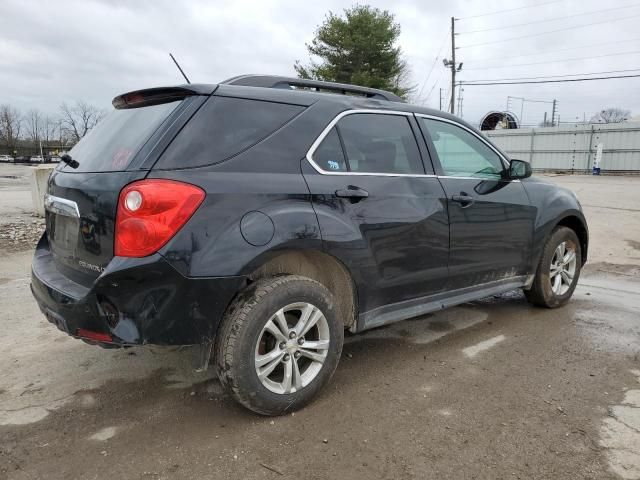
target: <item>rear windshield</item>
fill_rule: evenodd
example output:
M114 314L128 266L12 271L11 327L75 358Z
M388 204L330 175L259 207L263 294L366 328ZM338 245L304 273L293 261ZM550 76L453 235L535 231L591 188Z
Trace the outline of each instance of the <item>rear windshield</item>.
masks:
M214 96L198 111L168 148L154 168L164 169L196 167L220 162L238 154L263 140L288 122L305 108L300 106L266 101Z
M73 159L79 162L79 166L76 170L62 164L61 168L75 172L94 172L117 171L126 170L134 156L161 124L176 108L181 102L181 100L173 102L138 108L115 110L110 113L72 148L69 153Z

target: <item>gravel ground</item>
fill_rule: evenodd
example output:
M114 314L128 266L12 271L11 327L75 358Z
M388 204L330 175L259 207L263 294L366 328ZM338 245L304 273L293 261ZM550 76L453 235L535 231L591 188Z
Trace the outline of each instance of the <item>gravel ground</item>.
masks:
M0 250L11 252L29 250L33 249L45 230L44 220L40 218L35 218L31 219L20 219L16 222L12 223L6 223L2 224L0 234Z
M341 363L331 384L318 400L300 412L280 418L261 418L242 409L226 396L211 372L195 373L191 369L193 352L141 349L103 350L66 337L43 319L29 293L30 246L25 238L23 250L6 254L12 246L0 243L0 445L0 479L119 478L150 479L189 478L273 479L277 478L412 479L593 479L640 478L640 217L637 195L640 178L563 176L549 179L574 189L583 202L591 231L590 259L572 302L562 309L548 310L528 306L520 292L512 292L347 338ZM22 177L6 180L0 167L0 231L3 235L22 219L28 231L33 223Z

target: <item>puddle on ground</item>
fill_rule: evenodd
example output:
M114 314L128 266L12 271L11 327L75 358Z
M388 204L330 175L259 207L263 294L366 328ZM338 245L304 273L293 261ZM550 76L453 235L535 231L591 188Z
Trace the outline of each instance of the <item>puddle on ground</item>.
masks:
M583 336L596 348L614 352L636 353L640 348L640 322L638 322L638 311L640 311L640 282L616 275L590 276L580 281L575 293L574 298L566 308L570 313Z

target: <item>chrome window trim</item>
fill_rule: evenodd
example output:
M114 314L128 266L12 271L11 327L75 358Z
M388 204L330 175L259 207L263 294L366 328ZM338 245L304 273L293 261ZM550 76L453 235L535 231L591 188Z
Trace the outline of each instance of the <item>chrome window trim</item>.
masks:
M444 175L440 175L436 178L443 179L452 179L465 180L488 181L496 181L505 182L518 183L522 181L519 179L492 178L488 177L472 177L466 176Z
M61 215L73 217L80 218L79 210L76 202L63 198L47 194L44 199L44 205L46 210Z
M498 156L502 163L504 167L508 170L510 166L510 161L490 143L487 139L476 133L476 132L462 124L453 120L445 118L427 114L415 113L415 116L418 117L430 119L447 123L452 124L465 130L470 133L477 138L492 150ZM479 178L477 177L468 177L471 178Z
M320 134L309 149L306 155L306 159L317 172L323 175L344 176L372 176L395 177L405 177L432 178L437 176L432 174L414 174L392 173L362 172L335 172L322 169L313 159L313 154L334 126L343 118L348 115L355 114L369 114L392 115L403 116L409 118L414 114L411 112L407 112L391 110L359 109L354 109L341 112L335 117L331 121Z

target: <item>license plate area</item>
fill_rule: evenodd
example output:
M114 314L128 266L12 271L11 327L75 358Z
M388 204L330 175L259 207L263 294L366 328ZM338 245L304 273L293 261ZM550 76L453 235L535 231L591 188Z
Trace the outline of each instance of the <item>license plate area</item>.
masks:
M50 218L48 224L48 228L49 242L53 253L60 257L70 259L75 257L80 229L79 224L80 219L53 213L49 213Z
M74 257L76 253L80 231L80 217L77 204L73 201L48 194L45 198L45 206L47 218L47 230L50 245L53 253L62 258L70 259Z

